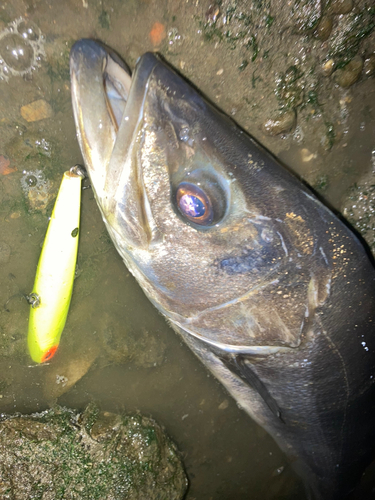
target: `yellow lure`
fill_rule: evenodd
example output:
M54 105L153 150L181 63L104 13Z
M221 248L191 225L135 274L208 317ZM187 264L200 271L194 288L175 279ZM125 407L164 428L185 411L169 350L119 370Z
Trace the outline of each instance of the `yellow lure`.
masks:
M42 363L52 358L56 351L60 341L61 334L64 328L68 312L72 294L78 248L82 176L69 171L64 173L47 231L39 260L33 290L29 297L31 303L28 332L28 346L31 357L35 362Z

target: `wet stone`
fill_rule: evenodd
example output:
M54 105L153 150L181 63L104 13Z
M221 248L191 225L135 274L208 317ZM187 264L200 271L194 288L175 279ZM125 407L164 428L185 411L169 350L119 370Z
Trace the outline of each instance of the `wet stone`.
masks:
M51 106L48 102L43 99L39 99L21 107L20 110L21 116L28 122L33 122L49 118L53 116L53 111Z
M329 76L331 76L334 70L335 66L334 60L332 59L328 59L330 60L325 61L322 66L323 74L328 77Z
M364 63L363 64L363 59L359 56L355 56L343 69L339 69L335 72L333 76L337 84L344 88L348 88L352 85L360 78Z
M153 420L140 415L128 415L122 416L99 411L95 406L91 405L81 414L69 409L58 406L46 411L29 415L18 415L3 416L0 422L0 495L2 500L14 499L27 500L31 498L47 500L60 500L70 498L78 498L82 500L104 500L125 498L131 500L168 498L170 500L182 499L186 491L187 481L178 452L162 428Z
M8 263L11 253L11 247L6 243L2 241L0 241L0 265Z
M332 1L328 3L327 13L334 15L338 15L347 14L352 11L353 7L353 0L332 0Z
M365 59L364 64L364 72L366 76L371 76L375 74L375 53L373 54L372 54L367 58Z
M288 132L293 129L296 125L296 114L295 110L291 110L281 114L277 117L273 119L269 119L263 124L262 129L265 134L271 136L275 136L284 133Z
M323 16L320 21L316 30L315 35L319 40L324 41L328 39L331 33L333 25L332 17L328 16Z

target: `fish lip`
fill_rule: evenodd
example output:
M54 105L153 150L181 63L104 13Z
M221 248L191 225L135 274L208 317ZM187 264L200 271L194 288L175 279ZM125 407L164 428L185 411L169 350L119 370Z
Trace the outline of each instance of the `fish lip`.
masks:
M85 107L84 111L88 116L90 108L97 108L98 100L100 105L107 104L106 94L104 83L104 73L113 74L110 62L111 60L130 76L130 70L118 55L111 49L100 42L90 39L81 39L73 44L70 54L70 69L72 85L72 95L73 107L76 117L80 115L77 107L81 101L81 108ZM120 125L122 129L133 130L132 124L143 117L143 104L148 87L148 83L154 68L160 60L155 54L149 52L138 58L135 70L131 79L123 120ZM97 99L94 104L89 102L96 91ZM94 116L99 113L94 109ZM91 93L90 88L94 88ZM126 124L122 122L126 119Z
M136 220L135 213L148 213L148 210L136 203L135 198L136 189L143 186L136 186L138 175L131 159L137 139L137 133L141 129L144 118L144 105L148 91L148 84L154 69L159 63L158 57L152 53L146 53L138 61L128 89L126 102L122 116L118 121L115 120L106 90L106 79L108 75L114 80L121 81L121 77L117 79L119 70L131 74L125 64L113 51L97 41L89 39L81 39L73 45L70 57L72 100L77 136L98 204L104 217L107 221L111 233L115 233L117 207L121 205L125 193L124 188L128 185L126 190L127 200L132 200L137 206L135 212L129 215L128 227L134 229ZM128 242L133 246L146 247L150 235L140 236L141 232L129 230ZM107 195L114 192L114 196ZM131 189L130 183L135 189Z
M115 124L110 111L104 82L106 73L117 79L113 70L115 66L130 76L130 72L126 65L114 51L100 42L90 39L81 39L73 45L70 55L70 63L72 102L77 131L77 135L89 174L100 171L103 177L103 170L108 168L116 143L126 141L120 150L127 151L137 125L143 118L143 106L148 87L148 82L154 68L158 62L158 58L152 53L146 53L138 61L128 89L128 95L124 113L120 124ZM102 177L101 182L93 182L100 198L105 185ZM100 188L95 184L101 184Z

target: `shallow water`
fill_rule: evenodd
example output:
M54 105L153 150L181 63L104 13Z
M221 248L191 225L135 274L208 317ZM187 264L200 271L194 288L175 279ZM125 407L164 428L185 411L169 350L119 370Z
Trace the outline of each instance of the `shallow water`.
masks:
M295 58L286 51L277 59L277 48L270 64L264 54L278 42L270 37L262 54L253 61L241 44L228 43L204 34L209 3L198 0L181 2L171 1L51 1L13 0L0 5L0 53L3 57L0 75L0 195L0 412L34 412L46 408L57 399L60 404L81 409L92 399L107 411L139 411L151 416L164 425L182 453L190 483L187 499L304 499L303 490L286 459L269 436L242 411L174 333L145 297L110 243L90 188L83 192L81 235L77 276L70 313L58 353L49 365L35 366L30 361L25 343L29 308L24 297L31 289L41 246L55 195L63 172L82 160L76 139L70 101L69 50L74 41L84 36L99 39L116 50L133 69L137 58L147 50L157 50L214 102L308 182L336 209L340 210L349 188L373 169L371 152L375 147L374 77L365 78L346 91L323 82L320 88L324 110L318 112L311 103L299 111L296 132L272 137L263 134L262 125L278 108L274 90L277 71L285 71ZM22 107L41 99L49 105L44 119L29 122ZM335 141L327 147L326 121L335 124ZM316 40L304 36L303 50L317 44ZM355 498L362 499L365 493L358 492ZM284 43L298 44L295 38Z

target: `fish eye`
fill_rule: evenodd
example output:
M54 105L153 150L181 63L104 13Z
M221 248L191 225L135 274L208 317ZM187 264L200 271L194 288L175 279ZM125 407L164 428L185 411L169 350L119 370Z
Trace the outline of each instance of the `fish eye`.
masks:
M177 210L184 219L203 228L215 225L222 220L226 212L230 195L228 189L225 188L225 184L215 175L201 169L197 169L188 173L188 180L181 180L176 186L174 193L174 198Z
M211 225L214 219L213 207L210 199L203 189L194 184L186 182L181 182L177 189L176 196L177 206L181 214L190 221L200 225Z

